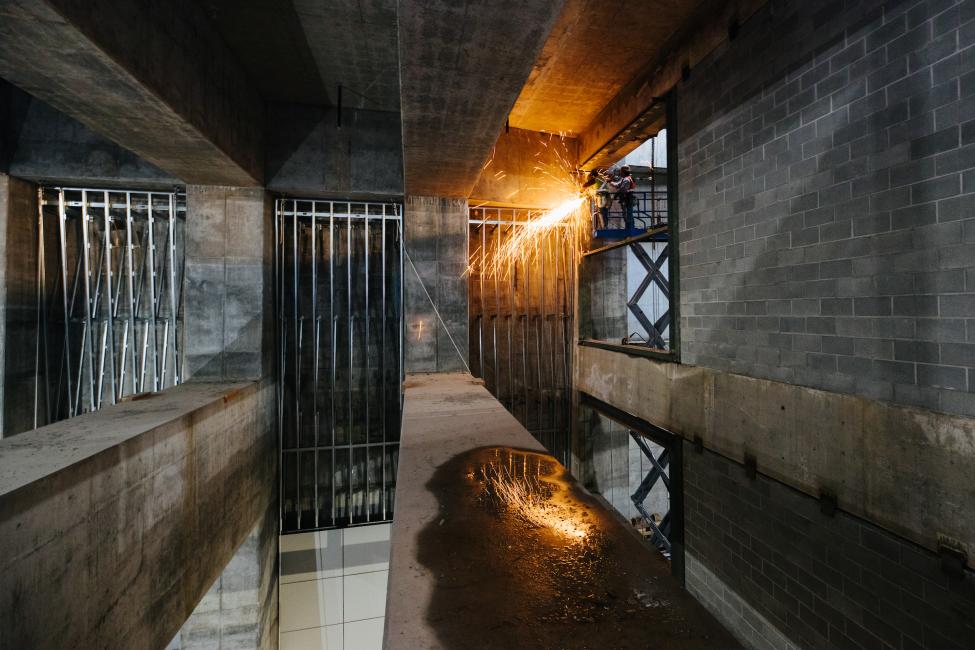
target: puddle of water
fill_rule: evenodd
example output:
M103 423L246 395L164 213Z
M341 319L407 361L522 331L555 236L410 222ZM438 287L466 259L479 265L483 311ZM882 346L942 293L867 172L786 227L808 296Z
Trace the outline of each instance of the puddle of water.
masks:
M469 451L440 466L427 486L438 498L441 515L421 532L419 561L436 576L437 588L426 618L446 647L525 647L590 648L627 647L733 648L739 646L669 575L669 564L637 540L589 494L580 488L570 474L551 456L527 450L492 447Z

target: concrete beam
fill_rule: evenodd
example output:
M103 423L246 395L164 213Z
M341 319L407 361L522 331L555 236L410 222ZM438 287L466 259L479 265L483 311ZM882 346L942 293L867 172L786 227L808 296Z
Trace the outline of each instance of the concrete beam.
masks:
M113 2L109 0L0 0L0 76L185 182L248 186L263 182L263 102L198 5L188 0L161 3Z
M141 400L119 404L0 441L0 643L5 648L165 647L258 522L275 503L277 451L273 425L274 385L270 382L227 384L186 384Z
M677 84L685 67L692 71L695 65L728 40L730 26L734 23L741 24L769 0L735 0L731 2L708 0L702 4L691 20L679 30L661 50L662 54L648 62L643 68L603 109L596 118L579 136L579 164L587 169L611 164L635 149L664 125L664 104L659 100Z
M396 112L355 109L344 109L340 126L337 108L279 103L268 106L267 189L300 196L331 197L346 199L377 200L403 199L402 133L400 115Z
M968 550L969 566L975 566L975 521L965 510L975 499L975 489L970 470L975 462L975 420L768 380L761 380L700 367L674 364L586 346L576 346L575 388L690 440L700 435L706 447L741 463L747 454L755 457L759 472L817 498L823 490L837 496L838 507L936 552L941 536L961 542Z
M502 129L471 193L470 204L489 203L496 205L514 205L527 207L550 208L573 196L577 190L572 183L577 155L577 144L574 138L564 138L551 134L512 128L508 130Z
M507 117L531 71L532 67L563 4L563 0L492 0L488 2L462 2L402 0L399 5L399 52L404 145L405 187L406 194L463 198L468 197Z
M181 184L181 180L151 164L60 111L15 87L0 80L0 87L6 87L6 94L0 89L0 103L5 103L9 117L6 123L7 142L6 159L7 170L11 175L41 184L55 183L66 186L103 188L108 187L151 189L167 191Z

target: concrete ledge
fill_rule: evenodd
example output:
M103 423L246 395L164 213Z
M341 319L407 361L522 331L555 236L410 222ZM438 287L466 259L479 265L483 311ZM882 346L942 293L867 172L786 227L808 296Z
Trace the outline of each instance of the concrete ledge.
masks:
M186 384L142 400L124 403L0 441L0 647L165 647L274 499L276 448L272 426L273 384L272 383Z
M407 376L387 597L385 648L486 647L644 647L650 638L660 647L705 648L737 648L739 644L670 576L667 561L643 545L620 520L582 489L476 379L460 373ZM522 507L484 491L491 481L481 479L504 467L504 476L544 483L542 505Z
M758 471L817 498L822 490L835 494L840 508L936 552L942 535L968 547L969 566L975 566L975 520L966 509L975 499L975 484L970 477L975 457L975 420L768 380L760 380L710 369L652 360L586 346L577 346L575 388L691 440L700 435L706 447L741 463L746 455L755 456Z

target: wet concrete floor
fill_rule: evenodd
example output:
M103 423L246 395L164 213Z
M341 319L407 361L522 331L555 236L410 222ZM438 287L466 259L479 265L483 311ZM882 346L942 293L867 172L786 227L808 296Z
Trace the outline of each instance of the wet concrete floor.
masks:
M494 446L462 452L436 468L425 488L439 500L439 515L418 532L416 558L435 582L425 621L445 648L740 648L723 627L670 576L670 563L636 539L623 523L583 490L553 457L536 451ZM387 647L397 647L396 640L387 636Z

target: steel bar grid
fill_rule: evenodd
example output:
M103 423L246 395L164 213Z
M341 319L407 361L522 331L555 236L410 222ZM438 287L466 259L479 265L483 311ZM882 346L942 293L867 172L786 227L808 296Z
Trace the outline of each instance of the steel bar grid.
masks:
M278 341L278 403L281 462L281 523L283 532L336 528L392 519L402 402L402 208L400 204L301 199L277 200L275 227L276 306Z
M38 341L35 359L35 427L110 405L129 395L171 387L181 382L182 290L185 231L185 196L179 193L58 187L43 187L38 189Z
M478 206L470 210L469 264L470 354L472 372L484 380L489 391L561 462L568 463L570 445L571 399L571 332L573 328L575 271L578 261L570 227L555 227L537 239L535 252L522 261L513 261L496 277L485 271L493 252L499 250L518 229L543 213L537 210Z

